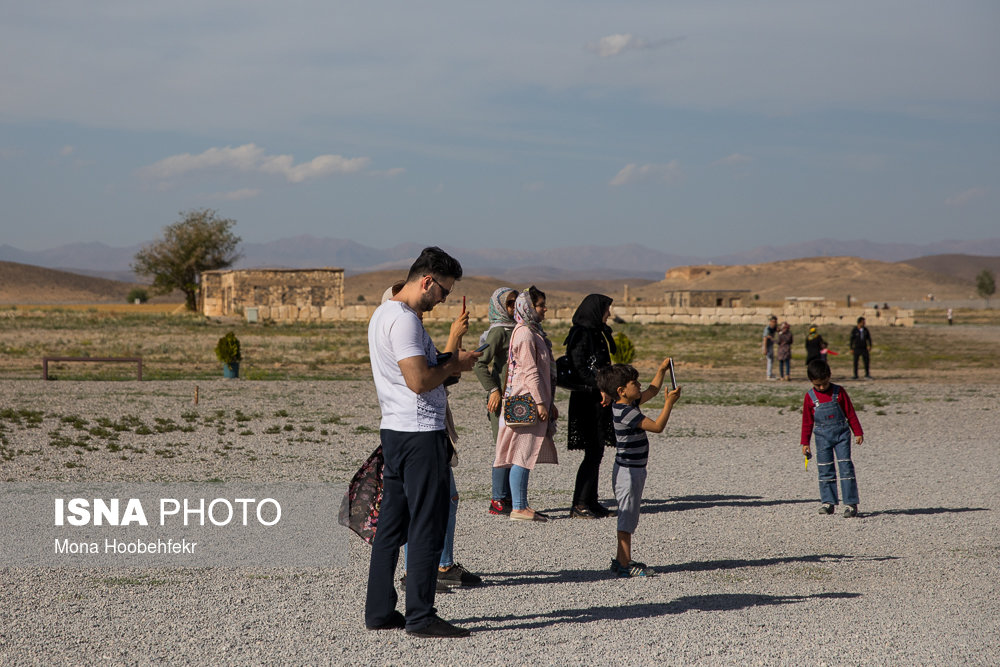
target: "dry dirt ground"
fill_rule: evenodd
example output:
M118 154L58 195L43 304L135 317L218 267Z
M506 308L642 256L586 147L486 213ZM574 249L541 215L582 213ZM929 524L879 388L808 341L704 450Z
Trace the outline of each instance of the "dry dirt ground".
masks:
M486 513L493 450L478 383L462 379L449 398L459 428L457 560L484 577L485 586L436 596L439 614L473 630L468 640L424 641L397 631L365 632L361 619L370 547L334 522L343 486L378 441L378 407L370 382L202 382L201 403L193 405L191 382L82 382L0 381L0 432L10 457L0 463L2 483L31 482L68 492L74 482L209 482L218 493L246 493L246 484L296 483L332 486L326 524L339 531L314 567L289 567L265 558L252 565L221 567L30 566L0 564L0 664L369 665L996 665L1000 659L1000 520L996 489L1000 465L991 448L1000 429L1000 383L941 386L932 382L850 384L867 437L853 452L862 499L860 519L819 515L815 465L805 470L798 446L798 411L753 404L756 398L780 393L801 400L804 383L702 383L688 386L664 433L652 436L649 475L633 551L657 576L619 580L607 570L615 543L616 519L589 521L568 518L568 509L580 454L566 451L564 429L556 434L559 464L536 467L529 481L530 502L553 517L547 524L518 525ZM610 453L601 469L600 496L612 505Z

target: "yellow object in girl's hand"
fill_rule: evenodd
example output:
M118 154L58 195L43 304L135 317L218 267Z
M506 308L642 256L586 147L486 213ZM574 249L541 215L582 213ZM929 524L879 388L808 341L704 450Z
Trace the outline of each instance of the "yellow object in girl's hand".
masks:
M805 470L808 470L808 467L809 457L805 457Z

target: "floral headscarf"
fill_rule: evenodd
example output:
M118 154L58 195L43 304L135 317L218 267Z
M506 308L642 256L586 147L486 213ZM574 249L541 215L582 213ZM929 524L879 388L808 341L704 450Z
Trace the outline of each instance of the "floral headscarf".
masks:
M529 292L526 288L518 296L515 305L514 321L518 324L522 324L539 333L545 335L541 328L540 322L530 296Z
M546 333L542 328L537 311L535 309L528 289L524 289L519 295L515 304L515 309L514 318L518 325L522 325L528 327L532 332L536 333L542 337L551 356L552 344ZM550 363L550 372L554 380L556 371L555 363Z
M479 344L482 345L486 343L486 339L490 331L496 327L500 327L511 329L516 325L515 321L509 314L506 307L506 298L508 294L517 292L513 288L507 287L500 287L494 291L490 299L488 315L490 324L487 330L482 333L479 340Z
M807 338L809 340L813 340L819 336L816 326L809 326Z

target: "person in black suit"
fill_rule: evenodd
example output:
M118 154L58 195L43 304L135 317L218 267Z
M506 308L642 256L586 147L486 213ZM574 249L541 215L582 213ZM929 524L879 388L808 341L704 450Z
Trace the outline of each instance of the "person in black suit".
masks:
M869 331L865 325L866 321L864 317L858 317L856 328L852 330L850 338L850 345L853 355L853 378L858 380L858 372L859 358L863 359L864 370L866 379L871 379L870 372L870 352L872 345L872 340Z

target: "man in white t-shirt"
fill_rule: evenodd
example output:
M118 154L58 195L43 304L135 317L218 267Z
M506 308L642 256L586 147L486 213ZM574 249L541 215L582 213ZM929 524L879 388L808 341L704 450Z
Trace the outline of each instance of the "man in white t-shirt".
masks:
M449 456L445 425L446 393L443 384L450 376L471 370L479 354L461 351L438 364L438 354L421 321L421 314L444 302L463 272L460 263L438 247L425 248L410 269L406 282L395 297L381 305L371 317L368 333L371 364L382 415L380 434L384 457L383 492L377 530L373 541L366 598L365 624L368 629L406 628L407 633L423 637L465 637L471 633L438 617L434 605L438 566L447 525L449 494L448 460ZM408 546L405 617L395 608L398 600L393 580L400 548L405 542Z

